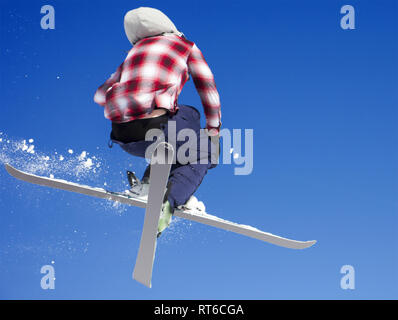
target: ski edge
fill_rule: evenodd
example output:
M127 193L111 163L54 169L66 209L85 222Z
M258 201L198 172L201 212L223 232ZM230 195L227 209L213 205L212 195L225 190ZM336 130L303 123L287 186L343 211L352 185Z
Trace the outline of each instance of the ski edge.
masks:
M165 162L166 154L172 159L174 154L174 150L170 144L164 142L160 142L154 151L151 160L151 165L148 201L146 207L144 223L139 248L133 273L133 279L150 288L152 287L152 276L156 251L157 239L157 229L162 207L163 199L171 167L171 159L169 163Z
M292 249L305 249L310 247L317 243L317 240L305 241L293 240L268 233L251 227L238 224L212 216L213 219L202 214L196 214L192 212L188 212L176 210L174 214L175 216L211 226L246 236L276 245ZM137 199L103 189L99 188L96 190L89 186L86 186L59 179L55 179L39 176L21 171L6 163L5 168L10 175L20 180L31 183L76 193L76 188L82 189L79 193L103 199L115 201L128 205L146 208L146 201Z
M242 235L259 240L279 246L291 249L305 249L310 247L317 243L317 240L303 241L295 240L286 238L262 231L258 229L254 228L250 226L242 225L218 218L216 219L212 219L202 214L188 213L177 209L174 213L175 216L197 222Z
M71 192L76 193L76 188L78 188L85 191L79 193L107 200L116 201L125 204L139 207L146 208L146 201L132 198L133 197L122 197L118 194L101 188L95 188L75 183L60 179L50 178L24 172L15 168L9 164L5 163L5 167L8 173L15 178L20 180L38 185L59 189Z

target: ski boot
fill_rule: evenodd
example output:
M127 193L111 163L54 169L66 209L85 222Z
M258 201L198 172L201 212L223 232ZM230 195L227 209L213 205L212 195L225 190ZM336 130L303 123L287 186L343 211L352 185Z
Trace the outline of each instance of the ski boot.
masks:
M191 196L187 202L183 205L177 207L177 209L181 210L182 211L190 211L198 213L205 213L205 206L203 202L198 200L195 196Z
M159 237L164 230L170 225L174 211L171 207L169 202L167 200L163 205L161 215L159 220L157 237L160 238ZM189 200L183 205L177 207L178 210L185 211L189 211L202 214L205 214L205 206L203 202L198 200L195 196L191 196Z
M130 187L130 188L131 189L127 190L127 194L135 198L142 200L147 201L148 197L149 189L149 178L145 177L144 177L141 182L136 176L134 172L128 171L127 172L127 176Z
M158 226L157 237L159 238L163 231L170 225L172 218L173 213L173 209L170 204L169 201L167 201L163 203L162 210L159 221Z

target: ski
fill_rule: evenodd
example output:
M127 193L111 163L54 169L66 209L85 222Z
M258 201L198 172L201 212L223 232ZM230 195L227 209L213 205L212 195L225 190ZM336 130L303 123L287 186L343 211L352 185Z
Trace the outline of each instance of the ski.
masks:
M172 146L168 143L162 142L156 148L152 156L151 162L149 191L144 223L139 250L132 278L150 288L151 284L152 272L156 249L157 237L157 230L165 192L167 183L174 154Z
M206 213L191 211L186 211L176 210L173 215L179 217L186 219L243 235L286 248L297 249L304 249L313 246L317 240L307 241L301 241L289 239L259 230L250 226L242 225L225 220ZM106 190L102 188L94 188L89 186L78 184L60 179L51 178L39 176L21 171L5 163L5 168L11 176L24 181L35 184L82 194L108 200L119 202L127 205L146 208L146 201L138 199L124 193L114 192Z

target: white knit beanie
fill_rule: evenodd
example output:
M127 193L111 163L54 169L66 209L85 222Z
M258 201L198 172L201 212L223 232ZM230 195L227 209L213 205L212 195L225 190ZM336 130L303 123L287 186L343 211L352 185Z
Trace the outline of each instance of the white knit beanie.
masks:
M163 13L159 10L154 8L145 7L141 7L127 12L124 18L124 26L127 37L132 45L143 38L169 33L175 34L180 36L184 36L183 33L179 32L171 20Z

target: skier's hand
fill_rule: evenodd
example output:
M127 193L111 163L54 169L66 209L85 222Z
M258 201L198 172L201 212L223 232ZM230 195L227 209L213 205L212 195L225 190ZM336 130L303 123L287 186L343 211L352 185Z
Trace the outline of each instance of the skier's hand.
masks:
M205 131L207 135L211 137L215 137L219 135L219 129L213 128L207 129L206 127Z

